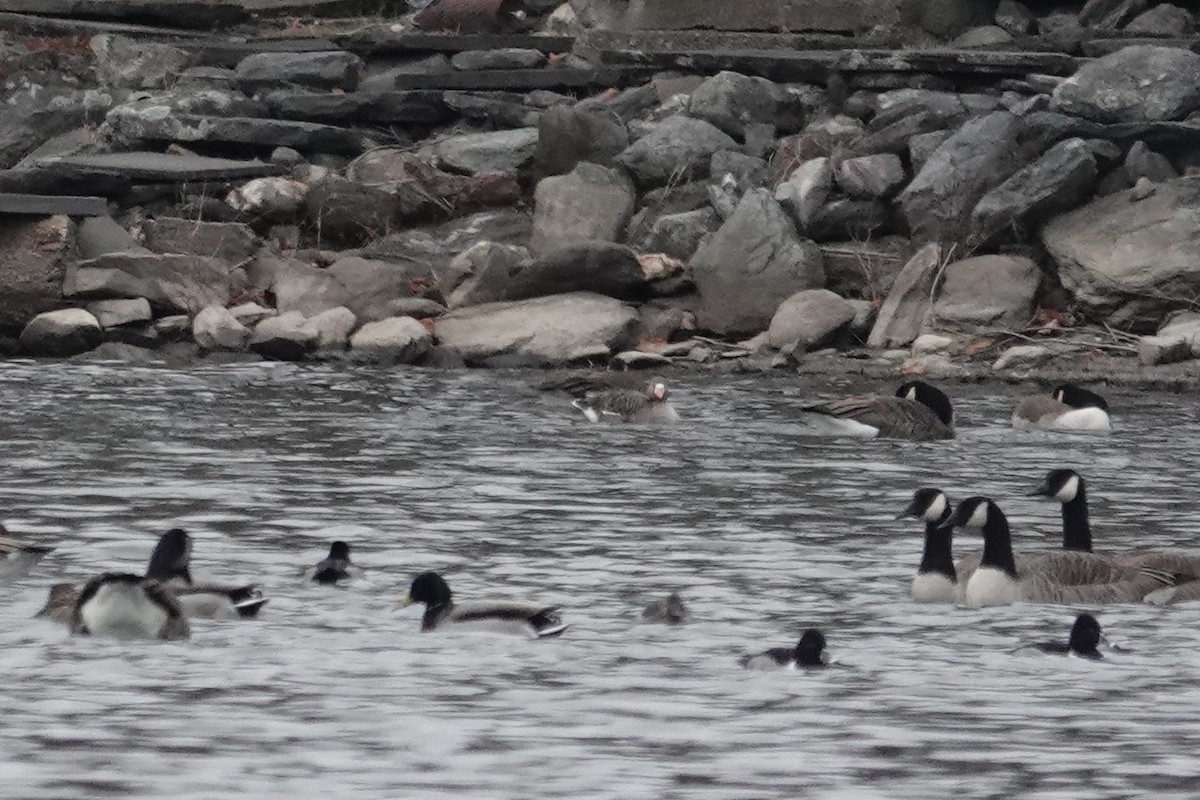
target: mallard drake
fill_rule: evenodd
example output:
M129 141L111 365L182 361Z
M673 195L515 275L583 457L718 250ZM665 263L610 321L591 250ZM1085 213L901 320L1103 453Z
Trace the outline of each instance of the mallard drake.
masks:
M648 604L642 611L641 618L648 622L663 622L669 624L680 624L688 618L688 611L678 591L673 591L666 597L655 600Z
M134 574L112 572L91 578L79 593L73 606L69 624L71 632L75 634L125 639L151 639L174 640L190 638L190 630L185 614L177 598L158 581Z
M803 634L795 648L778 647L769 649L761 653L743 656L738 662L747 669L759 670L809 668L822 668L827 666L823 653L826 643L824 635L818 629L807 629Z
M1094 616L1088 613L1078 614L1073 624L1067 641L1053 641L1036 643L1028 646L1045 653L1064 655L1074 655L1080 657L1097 660L1104 656L1096 649L1102 639L1102 633L1100 625Z
M192 539L186 531L175 527L161 536L150 557L146 577L159 581L177 596L189 617L214 619L253 618L268 601L253 584L227 585L194 582L190 570Z
M1012 427L1030 429L1092 431L1111 431L1108 403L1100 395L1073 384L1061 384L1048 395L1034 395L1023 398L1014 409L1011 419Z
M332 585L341 580L353 577L357 571L350 559L350 545L343 541L336 541L331 544L328 556L309 571L309 579L323 585Z
M487 630L506 633L519 633L535 638L546 638L560 635L568 626L562 622L557 607L513 602L483 602L464 604L454 604L449 586L439 574L431 571L422 573L413 580L407 597L395 605L398 609L417 603L425 605L426 609L422 618L421 631L430 631L450 628L466 630Z
M32 544L11 535L5 526L0 525L0 583L10 583L26 576L45 556L54 551L55 547Z
M947 439L954 438L954 412L949 398L937 388L922 381L910 381L900 386L893 395L862 395L802 406L800 410L822 421L824 432L836 435L864 438L893 438L920 441Z

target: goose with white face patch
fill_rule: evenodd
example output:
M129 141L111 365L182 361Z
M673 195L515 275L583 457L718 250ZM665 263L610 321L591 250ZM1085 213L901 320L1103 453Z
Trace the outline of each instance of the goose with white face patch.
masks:
M1175 585L1157 591L1146 599L1161 604L1200 600L1200 554L1178 549L1160 550L1138 550L1107 553L1115 562L1123 566L1159 572L1172 576ZM1031 494L1056 499L1062 506L1063 548L1092 551L1092 539L1085 481L1079 473L1070 469L1051 470Z
M1048 395L1032 395L1021 400L1013 411L1011 422L1014 427L1025 429L1107 432L1112 430L1107 401L1098 394L1073 384L1064 384L1057 387Z
M775 647L757 654L745 655L738 662L747 669L758 671L785 669L819 669L827 666L824 655L826 643L824 635L818 629L807 629L803 634L795 648Z
M440 630L475 630L523 635L533 638L545 638L559 636L569 626L561 621L558 607L514 602L484 602L457 604L453 602L451 590L445 580L437 572L426 572L417 576L412 582L408 596L396 605L397 610L415 604L423 604L426 608L422 618L421 631L426 632Z
M803 406L800 410L808 416L808 420L820 433L859 438L891 438L921 441L949 439L954 437L954 412L949 398L937 388L922 381L911 381L900 386L893 395L862 395Z
M178 600L158 582L130 573L106 573L89 580L80 592L72 609L69 626L73 634L126 640L139 639L177 640L190 638L190 629Z
M896 518L914 517L925 521L924 545L922 557L917 574L913 579L911 591L913 601L921 603L940 603L953 604L958 596L957 573L952 556L952 528L942 526L952 513L950 500L944 492L933 488L922 488L915 491L911 502Z
M1025 602L1059 604L1141 602L1149 593L1174 583L1170 577L1156 571L1124 566L1107 557L1085 552L1056 550L1025 555L1020 572L1012 550L1011 535L1007 518L991 499L977 496L962 500L943 526L965 528L982 531L984 546L978 567L967 577L960 575L960 584L965 581L961 601L970 608Z

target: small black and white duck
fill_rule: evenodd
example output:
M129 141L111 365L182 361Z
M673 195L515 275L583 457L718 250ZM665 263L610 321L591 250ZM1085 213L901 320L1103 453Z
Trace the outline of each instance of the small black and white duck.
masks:
M129 640L134 639L180 640L190 638L190 630L186 616L177 598L159 582L131 573L105 573L90 579L79 593L73 605L68 625L73 634Z
M743 667L753 670L792 669L803 668L822 668L827 666L824 656L826 641L824 635L818 629L809 629L804 631L797 645L793 648L778 647L769 649L757 654L746 655L740 658L739 662Z
M1101 627L1095 617L1087 613L1082 613L1077 616L1073 624L1067 641L1053 641L1036 643L1028 646L1044 653L1063 655L1070 655L1099 661L1103 656L1096 648L1102 640Z
M1033 395L1023 398L1014 409L1011 419L1012 427L1027 429L1088 431L1112 431L1108 402L1100 395L1070 383L1058 386L1048 395Z
M174 528L162 535L150 557L146 577L159 581L177 596L189 617L213 619L253 618L268 601L253 584L229 585L194 581L190 570L192 543L191 536L182 528Z
M326 585L333 585L340 581L354 577L358 571L356 566L350 560L350 545L343 541L335 541L331 544L328 556L309 571L309 579L319 584Z
M396 604L396 608L404 608L414 604L423 604L425 608L421 625L421 631L446 630L481 630L502 633L522 634L534 638L546 638L560 635L569 625L562 622L558 607L515 602L481 602L458 604L453 602L451 590L446 582L437 572L423 572L412 581L408 597Z
M648 604L643 610L641 615L642 621L653 622L661 622L674 625L683 623L688 618L688 611L679 592L673 591L664 598L657 599Z
M893 395L861 395L802 406L801 411L821 421L820 427L823 433L862 438L891 438L923 441L954 438L954 412L949 398L939 389L923 381L910 381L900 386Z

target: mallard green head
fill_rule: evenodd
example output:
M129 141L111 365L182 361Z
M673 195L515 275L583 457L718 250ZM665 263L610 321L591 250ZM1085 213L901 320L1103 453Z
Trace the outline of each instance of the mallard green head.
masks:
M402 608L415 603L423 604L430 608L447 605L451 602L451 591L447 583L437 572L423 572L412 581L408 597L397 605Z

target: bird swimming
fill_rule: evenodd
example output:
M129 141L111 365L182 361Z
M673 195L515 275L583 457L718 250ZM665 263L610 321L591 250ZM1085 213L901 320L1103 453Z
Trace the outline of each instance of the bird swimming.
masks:
M190 638L190 630L186 617L176 597L159 582L136 574L111 572L94 577L84 585L73 605L68 624L73 634L120 639L148 639L177 640Z
M192 537L182 528L172 528L161 536L151 555L145 576L159 581L178 597L187 615L194 618L227 619L254 617L268 601L253 584L229 585L194 582L190 568Z
M893 395L860 395L802 406L800 410L815 419L822 420L821 430L830 434L863 438L893 438L920 441L947 439L954 438L954 412L949 398L939 389L923 381L910 381L900 386Z
M1053 641L1036 643L1028 646L1045 653L1064 655L1072 655L1095 660L1100 660L1103 656L1096 648L1103 639L1100 625L1094 616L1085 612L1077 616L1073 624L1067 641Z
M438 573L430 571L420 574L413 580L407 597L395 605L397 609L414 604L426 605L421 624L422 632L447 629L482 630L505 633L517 633L536 638L546 638L560 635L568 626L561 618L558 607L515 602L481 602L458 604L454 602L449 586Z
M1033 395L1023 398L1014 409L1010 423L1016 428L1054 430L1096 431L1108 431L1112 429L1107 401L1100 395L1070 383L1058 386L1048 395Z
M942 526L952 513L951 502L944 492L933 488L921 488L914 492L911 502L896 518L917 517L925 522L924 543L922 559L912 583L911 594L914 601L922 603L954 603L958 597L957 572L952 556L952 528Z
M643 609L641 616L643 621L654 622L663 622L669 624L680 624L688 618L688 611L679 592L673 591L668 596L654 600Z
M309 571L309 579L321 585L331 585L353 576L357 571L350 559L350 545L343 541L335 541L331 544L328 556Z
M794 648L776 647L757 654L745 655L739 659L739 663L747 669L760 670L808 668L822 668L827 666L824 656L826 641L824 635L818 629L809 629L804 631L798 643Z

